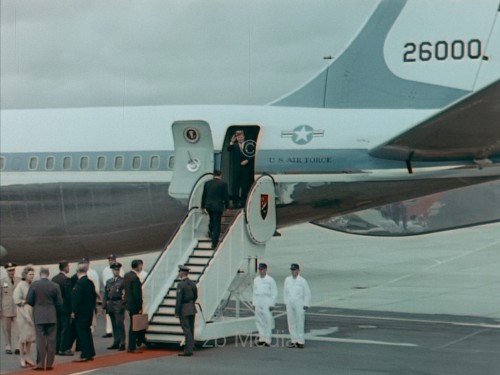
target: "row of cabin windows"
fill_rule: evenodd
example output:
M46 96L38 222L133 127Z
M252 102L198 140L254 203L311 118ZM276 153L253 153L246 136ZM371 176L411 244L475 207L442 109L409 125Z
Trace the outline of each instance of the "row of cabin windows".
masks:
M124 168L125 160L125 156L116 156L111 161L112 165L115 170L120 170ZM149 158L149 169L158 170L160 166L160 156L154 155ZM79 160L79 170L88 170L90 165L90 158L87 156L81 156ZM132 169L137 170L141 169L143 159L141 156L132 156L131 163ZM48 156L45 160L45 170L52 170L55 168L56 160L55 156ZM98 156L96 162L97 170L105 170L107 165L107 157L103 156ZM62 159L62 168L65 170L71 170L73 160L71 156L64 156ZM29 158L29 170L35 170L38 168L39 158L35 156ZM174 157L170 155L168 162L168 168L173 170L174 162ZM4 169L6 165L5 157L0 157L0 170Z

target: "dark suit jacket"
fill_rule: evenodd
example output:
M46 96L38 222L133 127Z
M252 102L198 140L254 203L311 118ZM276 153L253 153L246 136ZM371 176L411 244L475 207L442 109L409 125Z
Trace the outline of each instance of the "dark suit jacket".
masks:
M80 278L76 283L73 289L72 294L72 311L75 315L76 320L93 319L94 312L96 307L96 295L94 283L85 275Z
M198 296L196 283L188 278L184 278L181 282L178 283L176 294L176 301L175 314L179 316L190 316L196 314L195 302Z
M61 272L52 278L52 281L57 284L58 284L62 295L63 304L59 312L63 314L71 314L71 310L72 288L71 279L63 273Z
M63 303L60 289L58 285L46 278L43 278L32 283L29 289L26 299L26 303L33 306L33 316L35 324L53 324L57 323L57 311Z
M250 166L251 159L244 155L237 141L232 145L228 145L227 149L230 153L230 157L233 170L233 171L242 168L246 168ZM248 160L249 163L245 166L241 166L241 162L244 160Z
M125 306L127 310L134 314L139 313L142 309L143 300L142 297L142 284L136 273L133 270L125 274L123 283L125 294Z
M229 207L229 198L228 187L227 183L219 179L213 179L205 183L202 198L202 208L209 210L222 212L224 209Z

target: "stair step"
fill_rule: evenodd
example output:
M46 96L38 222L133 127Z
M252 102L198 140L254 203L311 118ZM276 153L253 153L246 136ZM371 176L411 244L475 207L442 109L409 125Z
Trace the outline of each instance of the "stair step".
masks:
M190 268L190 275L195 275L203 272L206 266L206 264L204 265L186 264L186 266Z
M211 258L212 257L198 257L190 256L187 264L188 266L192 265L197 266L205 266L210 262Z
M174 316L170 316L154 315L152 320L151 323L167 324L172 325L178 325L180 328L180 323L178 318Z
M175 308L173 307L164 307L160 305L160 306L157 311L157 313L162 314L169 314L174 315L175 313Z
M176 303L176 299L174 298L165 298L162 303L161 306L167 307L175 307Z
M201 240L195 248L195 250L204 250L211 249L211 241L206 241L208 242L203 241L203 243Z
M146 333L147 337L147 340L152 342L173 343L179 343L184 341L184 337L183 335L173 334L162 333L152 332L147 331Z
M164 333L183 333L181 326L158 324L150 323L147 332Z
M192 254L193 256L206 257L212 257L214 253L214 250L212 249L199 249L201 250L195 249Z

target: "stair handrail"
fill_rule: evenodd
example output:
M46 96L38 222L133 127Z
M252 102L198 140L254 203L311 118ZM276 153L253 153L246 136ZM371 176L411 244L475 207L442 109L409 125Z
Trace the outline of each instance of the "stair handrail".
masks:
M170 240L169 243L157 259L154 265L143 284L144 307L143 311L149 315L150 320L154 314L177 277L179 264L184 264L189 257L196 242L196 229L200 222L199 218L204 215L203 211L199 208L193 207L188 213L179 226L177 230Z

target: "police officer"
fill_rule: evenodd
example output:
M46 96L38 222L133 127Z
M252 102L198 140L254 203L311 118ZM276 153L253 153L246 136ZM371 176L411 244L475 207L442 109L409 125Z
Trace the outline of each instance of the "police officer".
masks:
M273 324L273 318L271 310L274 307L277 296L277 288L276 283L272 277L267 274L267 264L263 263L259 263L258 269L260 274L254 279L253 290L253 296L252 303L255 308L255 319L259 335L257 342L257 346L265 346L269 347L271 343L272 330Z
M179 319L185 338L184 352L177 355L181 356L192 356L194 348L194 326L196 310L195 303L198 296L197 288L195 282L189 279L188 276L190 269L183 265L179 265L179 277L181 280L178 284L176 294L176 301L175 314Z
M122 265L117 262L109 266L113 273L113 277L106 282L103 300L103 308L110 318L112 325L113 336L114 340L112 345L106 349L117 349L120 351L125 351L125 328L124 324L125 316L124 294L123 277L120 276Z
M1 291L0 298L0 314L5 343L5 350L6 354L13 354L13 349L16 355L20 353L18 346L18 338L16 318L16 306L13 299L13 292L21 280L20 278L15 276L16 264L9 262L4 265L8 275L0 280Z
M288 326L291 338L290 342L286 345L290 348L304 348L304 334L305 312L309 307L311 303L311 294L309 286L307 282L303 277L299 275L300 269L299 265L294 262L291 266L291 275L286 278L284 285L284 302L286 305L288 322Z

